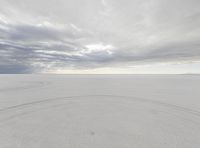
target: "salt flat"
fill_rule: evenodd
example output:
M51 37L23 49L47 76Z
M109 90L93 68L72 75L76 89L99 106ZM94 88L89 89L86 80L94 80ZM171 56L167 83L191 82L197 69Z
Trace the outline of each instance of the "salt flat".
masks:
M200 75L0 75L0 148L97 148L192 148L200 148Z

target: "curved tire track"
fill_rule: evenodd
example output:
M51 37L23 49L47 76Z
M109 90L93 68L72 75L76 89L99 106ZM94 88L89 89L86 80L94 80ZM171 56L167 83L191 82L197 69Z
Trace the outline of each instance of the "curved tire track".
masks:
M29 84L28 82L28 85L16 87L1 88L0 91L0 92L4 92L17 91L26 90L31 89L44 87L51 84L49 83L51 82L47 82L40 81L36 82L33 82Z
M131 101L135 101L144 103L157 105L162 106L167 108L172 109L183 112L189 114L194 115L198 117L200 117L200 113L199 111L184 107L176 105L163 102L154 100L150 100L143 98L134 97L130 96L126 96L112 95L79 95L81 96L76 96L60 97L45 99L37 101L25 103L17 105L4 108L0 109L0 114L8 113L8 112L16 110L17 111L29 107L27 108L31 107L44 104L49 103L56 101L63 101L65 100L70 101L68 100L76 101L82 98L93 97L110 97L115 98L124 99ZM50 105L51 107L56 106L54 105ZM35 112L40 110L36 110L32 112ZM113 99L113 101L117 101L114 99ZM25 112L27 111L23 111L23 113ZM83 101L82 99L81 101Z

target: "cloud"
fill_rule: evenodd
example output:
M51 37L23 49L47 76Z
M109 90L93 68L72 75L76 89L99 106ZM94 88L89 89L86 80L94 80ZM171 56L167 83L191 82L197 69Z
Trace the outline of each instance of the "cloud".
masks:
M144 64L175 63L180 63L200 61L200 6L200 2L196 0L176 0L172 2L165 0L154 0L150 1L146 0L141 1L135 0L120 0L116 1L112 0L88 0L84 1L76 0L55 0L49 1L45 0L39 1L2 0L0 3L0 73L35 73L46 72L61 69L88 70L108 68L118 68L121 66L135 66Z
M24 65L16 64L12 63L14 64L10 64L6 65L8 64L0 65L0 73L3 74L22 74L33 73L34 71L33 72L31 68L30 70L30 67Z

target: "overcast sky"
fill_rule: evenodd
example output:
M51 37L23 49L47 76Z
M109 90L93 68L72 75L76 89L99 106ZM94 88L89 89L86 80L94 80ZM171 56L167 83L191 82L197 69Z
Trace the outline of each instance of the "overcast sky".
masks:
M0 0L0 73L200 73L200 0Z

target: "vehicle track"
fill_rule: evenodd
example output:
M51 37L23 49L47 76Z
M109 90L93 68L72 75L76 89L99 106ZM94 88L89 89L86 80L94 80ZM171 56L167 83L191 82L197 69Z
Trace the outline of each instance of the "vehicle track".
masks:
M22 86L14 87L0 88L0 91L1 93L6 92L6 93L12 91L16 91L27 90L31 89L40 88L47 86L49 86L51 82L46 82L48 81L44 82L42 81L32 82L28 82L24 81L26 82L20 82L18 83L23 83L23 85Z
M108 142L104 147L116 148L117 147L133 147L134 143L137 147L141 147L145 141L146 138L152 140L161 137L160 141L154 141L155 145L159 145L163 147L173 147L177 145L180 147L187 147L186 145L192 146L192 143L187 143L187 138L195 141L200 135L198 134L200 129L200 116L199 112L191 109L158 101L150 100L142 98L137 98L128 96L108 95L82 95L78 96L73 96L52 98L11 106L0 110L0 130L9 134L3 136L12 141L10 145L14 147L14 142L18 143L20 147L30 145L31 137L35 138L38 147L49 147L49 138L55 139L52 144L56 147L65 147L68 143L61 138L65 137L69 137L68 142L69 142L68 147L72 148L85 147L103 147L98 141ZM113 144L109 142L109 138L105 137L123 138ZM95 126L97 122L92 121L95 119L98 121L104 122L107 124L101 123L105 126L98 128L99 124ZM112 120L114 120L113 127L117 127L122 124L121 131L116 128L112 130ZM153 115L148 109L154 109L158 111L158 114ZM16 140L12 140L12 135L16 135L20 138ZM81 122L82 119L90 122L89 125L83 124L86 122ZM150 134L151 136L146 135L146 130L150 130L152 134ZM127 125L131 131L130 133L123 127ZM43 140L47 140L47 143L39 145ZM86 146L79 141L87 142ZM110 116L107 119L106 117L107 111ZM186 131L190 135L183 136ZM117 107L123 108L122 113ZM122 123L120 119L123 115L126 118L122 118ZM173 142L173 137L178 139ZM139 136L141 130L143 136ZM167 146L164 144L166 138ZM4 140L0 141L1 144L6 138L3 138ZM69 108L74 108L71 112ZM87 119L87 113L89 113L89 117ZM131 140L136 141L132 144ZM123 143L123 141L128 141L127 143ZM95 107L92 106L94 101ZM84 107L89 108L89 110L85 109ZM113 115L113 111L117 111ZM117 124L119 120L121 124ZM96 117L93 120L93 115ZM197 140L195 144L199 143ZM74 116L70 116L71 113ZM71 126L74 124L75 122L75 126Z
M183 112L188 114L193 115L197 117L200 117L200 113L199 111L184 107L176 105L163 102L154 100L151 100L143 98L128 96L110 95L79 95L81 96L76 96L60 97L45 99L37 101L30 102L17 105L11 106L4 108L0 109L0 115L3 114L12 113L10 112L14 113L18 111L22 111L22 113L14 115L11 116L13 117L17 116L21 114L25 114L27 109L31 108L32 107L40 107L36 109L38 110L32 110L31 113L36 112L42 109L43 108L48 108L55 107L59 106L59 103L58 101L81 101L88 100L84 98L99 97L103 97L114 98L113 101L117 101L115 99L117 98L121 100L121 99L125 99L127 101L131 101L132 103L135 101L147 104L151 104L156 105L163 107L169 108L169 109L178 111ZM47 103L52 103L55 102L54 104L49 104ZM61 103L60 105L63 105L63 102L60 102ZM45 104L48 104L48 106L45 106ZM28 112L30 112L29 110Z

